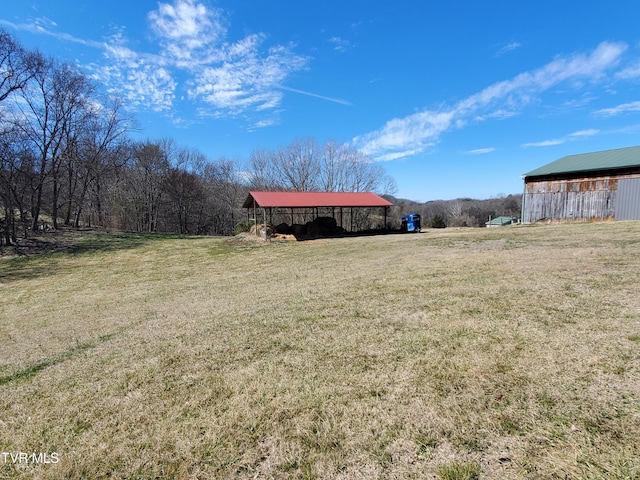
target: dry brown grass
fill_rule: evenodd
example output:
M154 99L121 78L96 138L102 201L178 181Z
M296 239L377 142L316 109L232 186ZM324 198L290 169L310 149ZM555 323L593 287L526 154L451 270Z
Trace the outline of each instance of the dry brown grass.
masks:
M640 222L429 231L425 233L287 243L226 242L220 239L100 235L85 238L78 248L22 258L0 258L0 448L2 452L56 452L57 464L15 464L0 457L0 478L186 478L199 479L252 478L361 479L476 478L515 479L640 478Z

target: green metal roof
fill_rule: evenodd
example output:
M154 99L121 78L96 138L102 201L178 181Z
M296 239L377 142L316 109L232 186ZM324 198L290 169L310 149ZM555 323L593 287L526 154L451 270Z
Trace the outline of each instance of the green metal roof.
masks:
M510 225L508 224L516 223L518 219L518 217L510 216L501 216L494 218L487 222L485 222L486 225L499 226Z
M525 174L524 177L550 175L586 171L584 172L602 170L617 169L640 166L640 146L631 147L588 153L565 156L557 160Z

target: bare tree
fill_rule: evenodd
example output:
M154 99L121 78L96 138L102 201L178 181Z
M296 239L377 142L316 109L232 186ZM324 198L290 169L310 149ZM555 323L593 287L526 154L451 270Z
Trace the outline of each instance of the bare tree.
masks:
M171 230L176 230L182 234L191 234L196 233L197 221L198 205L202 204L205 195L202 178L195 174L179 168L172 168L168 171L167 180L164 189L169 200L166 211L173 216L172 226Z
M4 101L12 94L19 91L25 87L28 81L32 78L45 62L40 53L27 51L20 45L4 30L0 28L0 102Z
M162 197L164 186L170 167L166 152L159 145L150 142L146 142L134 148L134 165L131 178L133 191L131 192L134 202L138 231L144 231L153 232L158 230L158 221L160 210L160 201Z
M26 221L25 206L25 186L29 185L27 178L33 171L30 164L31 156L22 151L23 138L16 126L15 110L10 106L6 108L0 108L0 185L2 189L0 196L4 208L3 237L8 244L16 241L15 207L19 208L21 220ZM37 74L44 62L42 56L37 52L31 52L26 50L5 31L0 28L0 102L4 102L13 97L20 97L28 82ZM28 162L30 168L24 168Z
M33 172L34 159L29 150L24 148L24 144L21 140L16 130L5 130L0 137L0 196L4 209L3 222L0 222L0 232L2 232L5 244L9 245L16 242L18 237L16 215L17 209L23 233L27 232L27 213L31 190L31 183ZM2 244L2 238L0 238L0 244Z
M247 193L247 188L244 184L241 170L237 161L225 158L221 158L209 164L208 164L205 170L205 177L208 187L212 193L213 204L218 212L220 229L218 233L229 235L234 233L241 204Z
M252 151L249 158L249 170L250 168L249 185L252 190L286 190L287 186L281 183L276 177L274 156L276 155L270 150L262 148Z
M203 206L206 196L203 176L207 160L204 154L194 149L181 148L175 149L175 157L172 162L173 166L169 171L164 187L170 202L167 209L175 219L178 232L184 234L199 233L200 217L203 213Z
M94 193L98 223L103 223L102 207L100 191L107 171L118 166L117 159L121 157L121 153L126 142L126 135L129 130L130 119L122 114L122 102L118 99L110 99L104 104L97 105L89 111L84 123L80 127L78 141L67 145L69 162L67 170L68 179L67 186L67 196L69 204L65 224L79 227L80 219L91 191Z
M344 191L348 190L347 186L349 175L348 163L349 149L345 144L340 145L333 141L330 141L323 146L322 153L320 158L322 175L320 179L322 191Z
M58 228L59 209L65 205L67 212L67 223L69 222L73 190L77 185L77 178L76 171L81 159L78 154L81 137L89 123L92 115L92 96L95 88L84 75L76 71L70 65L62 65L53 70L53 94L50 100L52 109L51 113L58 119L61 130L61 146L57 149L58 155L53 155L51 164L52 198L51 214L54 228ZM68 198L61 198L65 173L69 192Z
M37 230L42 204L45 185L49 180L52 186L51 195L51 212L55 228L57 224L60 192L60 178L61 168L68 154L72 149L87 112L87 102L95 89L86 77L67 65L58 65L51 59L39 67L30 82L22 89L22 101L15 102L17 116L16 123L30 143L33 150L37 153L38 161L32 206L32 229Z
M296 139L292 144L280 149L275 157L275 164L277 173L280 178L282 183L289 186L290 189L296 191L313 191L319 189L320 166L319 155L320 148L315 140L311 138Z
M320 146L314 138L297 139L291 144L274 151L262 149L252 152L250 159L251 178L250 184L253 189L267 189L301 191L372 191L382 194L394 194L396 189L395 181L385 173L383 168L361 152L351 146L330 141Z

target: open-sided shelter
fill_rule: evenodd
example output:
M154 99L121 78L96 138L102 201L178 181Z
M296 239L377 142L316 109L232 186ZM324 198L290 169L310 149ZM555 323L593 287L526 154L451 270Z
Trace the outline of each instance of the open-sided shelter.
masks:
M319 216L321 208L325 212L329 210L334 219L338 216L340 226L342 227L343 215L346 208L349 212L349 219L353 218L353 208L372 208L377 207L383 210L385 229L388 209L393 204L380 196L371 192L302 192L250 191L243 205L247 210L247 216L253 211L253 217L257 223L267 223L275 210L287 210L293 223L294 214L298 211L312 211L315 217Z
M522 211L522 223L546 221L556 222L570 221L621 220L633 220L640 219L640 146L566 156L523 175L524 189Z

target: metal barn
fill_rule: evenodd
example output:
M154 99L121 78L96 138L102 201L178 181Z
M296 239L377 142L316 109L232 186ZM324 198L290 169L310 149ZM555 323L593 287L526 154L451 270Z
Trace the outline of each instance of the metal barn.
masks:
M522 223L615 220L640 220L640 146L566 156L523 175L524 184Z

